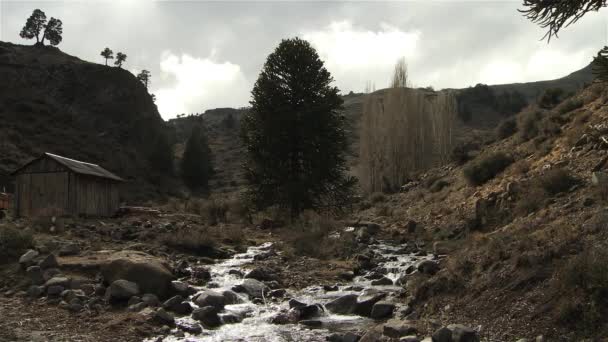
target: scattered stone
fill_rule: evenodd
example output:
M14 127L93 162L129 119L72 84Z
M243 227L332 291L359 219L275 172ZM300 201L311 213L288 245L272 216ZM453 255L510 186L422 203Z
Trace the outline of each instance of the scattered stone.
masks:
M295 309L299 311L299 319L303 319L306 320L318 316L324 311L322 306L318 304L313 304L311 305L307 305L303 307L297 308Z
M386 318L392 316L393 312L395 309L395 304L388 302L384 301L380 301L373 305L370 317L374 319L381 319Z
M399 341L400 342L420 342L420 340L416 337L418 336L412 335L408 335L410 336L405 336L400 338Z
M192 318L202 323L206 327L216 327L221 325L221 320L219 316L216 308L211 306L207 306L195 309L192 314Z
M175 324L175 320L174 316L166 311L162 308L159 308L155 313L153 317L157 321L162 324L166 324L172 326Z
M267 293L269 289L265 284L257 280L253 279L245 279L241 284L236 286L231 289L237 292L243 292L248 294L250 298L263 298L263 294Z
M222 310L226 303L225 297L220 293L212 290L208 290L201 293L194 298L194 303L201 308L209 306L214 307L218 311Z
M130 306L143 302L143 301L140 297L136 296L132 296L128 301L127 305Z
M608 174L604 172L593 172L592 175L592 183L593 185L603 187L608 186Z
M371 290L366 292L358 297L356 306L355 313L361 316L368 317L371 315L371 312L374 305L375 304L386 297L386 293Z
M59 269L55 268L49 268L51 269L46 269L43 274L43 277L46 282L54 277L59 276L61 275L61 271Z
M57 297L64 291L64 287L59 285L55 285L51 286L48 286L46 292L47 290L47 296L52 297Z
M177 323L177 328L185 332L190 334L197 335L201 334L203 330L200 324L194 323L190 323L182 321L178 322Z
M148 305L144 302L140 302L132 305L129 305L127 309L131 312L139 312L148 307Z
M95 286L95 292L94 290L95 295L100 296L104 296L107 290L107 289L104 285L100 284L96 285Z
M32 298L37 298L41 296L44 292L44 287L35 285L33 285L29 287L27 291L27 295Z
M187 294L188 290L188 284L184 282L178 281L172 281L171 284L172 289L177 293L181 295Z
M229 313L221 315L220 314L220 318L223 324L234 324L238 323L242 321L242 317L239 316L233 313Z
M142 301L148 306L152 307L156 307L160 305L160 301L158 297L157 296L153 294L147 293L142 296Z
M50 279L45 283L45 287L58 286L60 286L64 288L69 288L70 286L70 279L66 277L54 277Z
M27 268L26 272L32 284L36 285L40 285L45 283L42 270L40 266L31 266Z
M370 283L374 286L382 286L393 285L393 281L390 279L384 276L382 278L375 280L374 280Z
M286 290L284 289L277 289L269 292L268 296L272 298L281 298L285 296L286 294Z
M261 281L275 281L279 279L275 273L275 271L267 267L257 267L248 272L245 276L245 278L249 278L254 279Z
M58 262L54 254L49 254L43 259L38 263L41 269L58 268L59 266Z
M308 305L304 303L292 298L288 302L290 309L297 308L303 308L307 306Z
M81 287L81 289L85 295L89 296L95 293L95 286L92 284L83 284Z
M299 323L305 326L313 328L321 327L322 326L322 322L318 320L303 320L299 322Z
M331 312L339 314L346 315L354 313L357 305L357 295L353 294L348 294L331 301L324 306Z
M113 282L107 290L106 295L107 298L113 300L127 300L134 296L138 295L140 293L139 287L136 283L128 281L123 279L120 279Z
M59 254L61 256L71 256L78 255L80 252L80 248L78 244L74 243L70 243L70 244L65 245L60 249Z
M338 276L339 278L347 281L351 281L354 279L355 275L353 271L344 271L346 272L341 272Z
M19 260L19 264L24 268L26 268L32 265L33 264L35 259L39 254L37 251L33 250L29 250L21 256Z
M452 332L452 340L455 342L478 342L480 341L479 337L477 333L474 329L458 324L452 324L447 326Z
M234 269L230 269L232 270L229 270L228 274L237 276L238 277L243 277L244 275L244 273L242 271Z
M226 290L222 292L222 296L224 297L225 306L226 305L238 304L242 302L241 298L235 292L228 290Z
M429 275L433 275L437 273L439 270L439 265L436 261L428 260L423 260L417 265L417 269L420 273Z
M415 326L411 322L407 321L397 320L399 319L394 319L388 321L383 327L383 334L388 337L395 338L399 338L404 336L413 335L417 334L417 330ZM433 342L435 339L433 336Z

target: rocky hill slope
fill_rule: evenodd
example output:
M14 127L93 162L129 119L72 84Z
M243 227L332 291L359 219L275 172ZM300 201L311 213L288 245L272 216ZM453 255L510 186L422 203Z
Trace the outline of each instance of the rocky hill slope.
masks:
M151 183L148 161L151 143L163 132L164 123L145 87L127 70L86 62L68 55L53 47L42 47L24 46L0 42L0 121L0 188L10 185L8 174L22 164L44 152L50 152L76 159L97 163L129 180L126 186L133 190L124 193L138 196L144 193L150 194L155 188Z
M549 341L573 341L588 338L596 340L606 336L606 294L608 290L608 255L606 251L608 183L607 163L608 159L608 86L595 83L553 108L542 109L534 104L517 115L517 132L509 137L481 147L478 156L463 165L453 164L430 170L404 186L401 193L388 196L376 194L361 206L360 220L374 220L390 227L388 236L405 241L420 239L433 244L435 253L448 256L440 261L441 270L432 276L419 275L408 279L409 300L418 317L429 323L457 321L479 328L483 341L515 341L521 338L535 339L539 334Z

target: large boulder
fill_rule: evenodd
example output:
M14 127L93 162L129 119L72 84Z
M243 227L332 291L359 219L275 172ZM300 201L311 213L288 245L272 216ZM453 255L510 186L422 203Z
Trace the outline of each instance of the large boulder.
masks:
M106 282L110 284L117 280L122 279L136 283L139 287L142 293L152 293L162 298L167 297L172 289L171 283L173 276L168 265L157 258L142 252L136 251L127 250L113 253L101 266L101 272Z
M245 276L245 278L249 278L261 281L269 281L278 280L278 276L277 276L275 271L267 267L257 267L248 272Z
M205 307L210 306L214 308L219 311L223 309L226 304L226 299L223 294L211 290L207 290L197 295L193 302L200 307Z
M348 294L343 296L342 296L333 300L325 305L326 308L333 313L346 315L354 313L357 305L357 295L353 294Z
M395 304L394 304L390 302L383 301L379 301L373 305L370 317L374 319L381 319L392 316L393 313L395 309Z
M265 293L269 291L269 288L263 283L257 280L253 279L245 279L240 285L236 285L232 290L239 292L248 294L250 298L262 298Z
M210 306L205 306L207 307L198 308L194 310L192 314L192 318L202 323L205 327L209 328L216 327L222 324L221 320L216 309Z
M38 257L39 253L37 251L33 250L29 250L21 256L19 260L19 265L20 263L23 268L26 268L34 264L35 258Z
M108 287L106 295L107 299L112 300L128 300L132 297L138 295L140 292L139 288L137 284L123 279L120 279L115 281Z
M368 290L358 297L355 312L358 315L366 317L370 317L371 315L372 309L375 304L380 301L386 297L386 293L372 290Z
M383 327L383 334L388 337L395 338L399 338L405 336L413 335L417 334L417 330L415 326L411 322L407 321L397 320L399 319L394 319L387 322Z
M479 337L477 333L474 329L458 324L452 324L445 327L443 327L437 330L432 336L433 342L478 342L480 341Z

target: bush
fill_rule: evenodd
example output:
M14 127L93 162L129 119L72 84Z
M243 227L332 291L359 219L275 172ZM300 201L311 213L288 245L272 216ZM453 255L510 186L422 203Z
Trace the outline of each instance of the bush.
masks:
M450 185L450 183L445 180L441 179L435 181L431 187L428 189L432 192L438 192L442 190L445 187Z
M471 159L471 152L479 149L479 145L471 142L461 143L455 146L452 150L450 156L450 160L458 165L463 165Z
M6 226L0 226L0 264L2 264L16 260L19 257L29 248L33 247L33 238L31 232L28 230L22 230L17 228Z
M573 111L577 109L582 107L584 104L583 100L579 99L569 99L561 104L558 109L559 114L565 114Z
M554 107L561 102L565 98L564 90L560 88L547 88L539 100L538 103L541 108L550 109Z
M576 184L577 180L569 174L567 170L563 169L551 169L537 179L540 187L550 195L555 195L562 192L568 191L572 186Z
M521 141L526 141L538 136L540 130L539 127L539 123L542 118L542 112L538 111L534 111L532 112L525 112L521 113L518 117L517 124L517 129Z
M201 228L199 229L181 229L176 232L167 234L161 237L161 243L162 243L172 248L200 255L206 255L216 247L216 241L208 228Z
M511 136L517 132L517 123L515 119L513 118L509 118L509 119L502 121L499 125L496 130L496 134L499 139L505 139Z
M220 222L227 222L227 215L229 208L227 202L219 200L213 199L209 199L203 207L203 211L204 215L212 226Z
M571 259L567 265L562 270L557 278L559 291L563 293L561 305L558 306L558 319L564 323L574 325L580 325L584 328L593 330L602 323L606 321L606 317L608 306L608 251L603 247L596 247L591 250L587 250Z
M383 202L387 199L386 198L384 194L380 192L375 192L370 195L369 200L370 200L372 204Z
M466 179L473 185L480 185L493 178L507 167L514 161L513 158L502 152L499 152L485 157L479 157L471 162L463 169L463 173Z

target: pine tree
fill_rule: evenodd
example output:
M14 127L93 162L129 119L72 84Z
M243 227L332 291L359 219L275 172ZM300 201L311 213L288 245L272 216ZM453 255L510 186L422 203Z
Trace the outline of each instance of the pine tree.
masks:
M348 144L344 128L344 118L341 113L343 101L338 94L339 90L331 85L333 79L315 50L309 43L298 38L283 40L269 56L252 91L251 110L243 117L241 134L247 150L246 176L249 183L248 195L253 203L259 210L275 204L290 211L292 219L305 209L338 208L348 202L355 179L346 175L345 156Z
M594 57L592 68L593 68L593 72L598 80L604 82L608 82L608 45L598 52L598 56Z
M127 55L121 52L118 52L116 55L116 59L114 63L118 68L121 68L123 63L126 61L127 57Z
M153 146L149 156L149 161L153 172L157 174L164 175L172 175L174 170L173 159L173 150L171 145L167 137L164 133L159 133L157 137L152 146Z
M194 127L188 140L186 146L181 163L182 178L184 182L190 189L206 191L208 190L208 183L213 173L212 158L210 149L207 140L200 127Z
M137 75L137 79L143 83L146 88L147 90L150 82L151 74L149 71L144 69Z
M526 8L519 11L534 23L538 23L543 28L549 28L545 36L549 40L554 36L556 37L561 29L575 23L586 14L593 11L598 11L607 5L607 0L524 0L523 5Z
M20 33L20 37L26 39L36 39L36 45L44 45L44 40L48 39L51 45L56 46L62 41L62 21L58 19L51 17L47 23L47 18L45 13L39 9L35 9L32 14L27 20ZM42 32L42 37L39 36Z
M101 56L105 58L105 65L107 66L108 63L108 59L114 59L113 51L107 47L100 53Z

